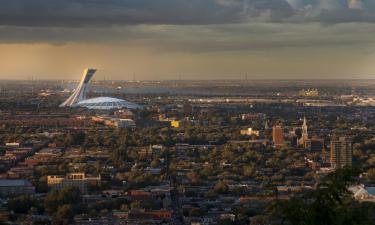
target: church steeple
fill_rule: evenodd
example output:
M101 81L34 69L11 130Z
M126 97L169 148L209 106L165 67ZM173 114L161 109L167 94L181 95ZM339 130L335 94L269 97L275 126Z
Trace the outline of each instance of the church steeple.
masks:
M302 137L298 140L300 141L298 141L300 145L304 145L306 140L308 140L308 129L306 117L304 117L303 124L301 128L302 130Z
M304 119L302 127L302 138L306 140L307 138L308 140L308 129L306 117L304 117Z

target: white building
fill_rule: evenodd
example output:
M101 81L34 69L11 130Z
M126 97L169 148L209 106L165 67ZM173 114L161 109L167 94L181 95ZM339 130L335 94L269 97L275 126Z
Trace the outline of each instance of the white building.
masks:
M141 108L140 106L134 103L129 102L125 100L115 98L107 97L96 97L98 98L93 98L81 101L76 104L76 106L85 107L91 109L107 110L110 109L122 109L120 108L134 109Z
M252 128L248 128L248 129L241 130L240 133L241 135L245 135L249 136L253 135L259 137L260 135L260 131L254 130Z
M97 70L87 68L84 72L80 82L78 86L74 92L65 102L60 105L60 107L85 107L91 109L107 110L114 109L119 109L123 108L134 109L142 108L140 105L133 103L120 99L108 97L101 97L86 99L86 92L89 86L89 82L94 75Z
M75 105L79 102L86 99L86 91L88 87L88 84L91 79L94 75L97 70L95 69L86 68L84 72L80 82L78 86L75 90L73 94L63 103L59 106L62 107L70 107Z
M359 185L352 186L348 189L353 193L353 197L357 200L375 200L375 187L365 187L365 186L361 184Z
M101 180L101 176L100 175L96 177L88 176L84 173L70 173L65 176L51 175L53 176L47 176L47 183L50 188L55 191L61 191L63 188L68 187L75 187L79 188L81 192L86 193L89 184L95 185L99 184Z

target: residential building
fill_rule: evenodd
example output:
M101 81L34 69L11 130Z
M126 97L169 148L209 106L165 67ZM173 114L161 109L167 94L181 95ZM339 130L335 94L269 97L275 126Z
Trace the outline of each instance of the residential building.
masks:
M274 126L272 132L273 142L275 146L280 146L284 145L285 141L284 143L284 135L283 128L280 126Z
M89 184L95 185L99 184L101 180L101 176L100 175L96 177L92 176L88 176L84 173L70 173L65 176L59 176L53 175L51 176L47 176L47 183L49 187L53 190L58 191L66 187L75 187L79 188L81 192L86 193Z
M331 167L335 169L340 168L342 168L348 166L352 166L352 144L351 140L345 137L341 137L339 138L331 141L330 157Z
M180 127L180 121L176 120L169 121L171 122L171 127L178 128Z
M240 133L242 135L246 135L251 136L253 135L259 137L260 133L259 131L255 130L251 129L253 128L249 128L247 129L241 130Z
M318 152L323 151L324 147L324 139L320 138L313 138L309 139L306 139L303 144L305 149L315 152Z

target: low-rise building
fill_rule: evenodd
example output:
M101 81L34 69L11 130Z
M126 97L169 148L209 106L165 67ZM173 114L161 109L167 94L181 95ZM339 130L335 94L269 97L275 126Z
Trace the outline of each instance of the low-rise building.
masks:
M171 122L170 120L171 126L171 127L178 128L179 128L181 124L180 125L180 121L176 120L172 120Z
M96 185L100 184L101 178L100 174L98 177L92 176L88 176L84 173L70 173L65 176L56 176L58 175L47 176L47 183L48 185L52 190L59 191L66 187L75 187L79 188L81 192L85 193L87 192L87 188L89 184Z
M240 133L242 135L246 135L250 136L253 135L258 137L260 134L260 132L256 130L251 129L253 128L249 128L247 129L241 130Z
M120 128L135 128L136 126L136 124L134 120L130 119L117 119L116 121L115 119L114 125L115 127Z
M92 119L93 122L103 124L107 126L119 128L135 128L136 126L136 124L134 120L130 119L123 119L115 118L107 116L93 116Z
M366 187L365 185L359 184L361 185L357 185L349 187L349 191L351 191L353 195L353 196L356 200L369 201L374 201L375 199L375 187Z
M306 139L303 144L305 149L315 152L319 152L324 150L324 139L322 138L312 138L310 139Z
M116 214L116 215L123 219L131 219L139 221L140 220L150 219L159 220L168 220L172 218L172 212L168 210L156 210L148 211L141 209L133 209L125 213L119 214L120 213Z
M0 195L6 196L7 195L12 195L31 194L35 194L35 188L28 180L22 179L0 179Z

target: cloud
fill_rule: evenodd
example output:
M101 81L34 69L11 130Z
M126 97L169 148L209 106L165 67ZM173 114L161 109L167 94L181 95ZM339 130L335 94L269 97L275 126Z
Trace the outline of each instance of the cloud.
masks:
M349 2L349 8L352 9L363 9L363 2L360 0L348 0Z
M242 15L241 15L245 2L243 1L207 0L124 0L35 0L14 0L10 1L6 0L0 0L0 25L30 26L63 26L72 27L79 26L122 25L145 24L201 24L224 23L231 23L241 21Z
M325 22L375 22L375 4L373 0L62 0L0 0L0 25L7 26L68 27L123 25L156 24L195 25L241 23L250 21L293 22L318 21Z
M368 45L372 42L375 31L375 1L371 0L63 0L0 0L0 43L46 43L57 45L76 42L95 43L114 43L138 46L147 46L153 49L162 49L169 51L193 52L197 53L219 51L246 51L259 50L332 46ZM325 28L328 23L330 27Z
M144 48L161 53L182 52L188 53L203 54L211 52L238 52L279 51L295 49L324 49L347 48L367 48L373 44L373 38L375 31L375 25L368 23L350 23L334 24L327 26L317 23L297 24L289 23L251 22L251 23L216 25L186 25L182 26L176 25L156 25L118 26L100 29L93 27L83 29L79 28L53 28L47 27L35 28L13 27L0 27L0 43L48 43L54 45L60 45L70 43L81 43L97 45L131 46L135 48Z

